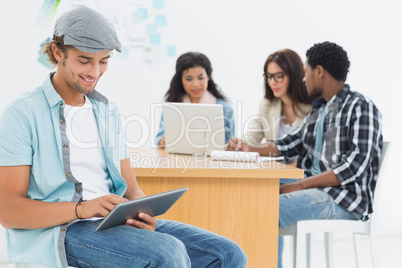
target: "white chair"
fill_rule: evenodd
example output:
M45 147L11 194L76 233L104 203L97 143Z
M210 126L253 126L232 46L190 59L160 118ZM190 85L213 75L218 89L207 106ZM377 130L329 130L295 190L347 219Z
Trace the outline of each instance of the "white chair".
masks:
M356 261L356 267L359 268L359 262L356 239L356 235L368 235L370 238L371 250L371 257L373 268L378 268L378 260L376 246L378 214L379 206L381 184L384 177L385 167L389 153L391 142L384 142L383 145L382 154L379 163L378 177L376 185L374 202L373 207L374 213L371 214L369 221L345 220L310 220L300 221L286 228L279 228L279 235L284 236L293 236L293 267L298 268L305 267L306 263L308 268L310 266L311 254L311 233L324 233L326 260L327 268L333 268L333 232L351 232L353 235L354 248Z

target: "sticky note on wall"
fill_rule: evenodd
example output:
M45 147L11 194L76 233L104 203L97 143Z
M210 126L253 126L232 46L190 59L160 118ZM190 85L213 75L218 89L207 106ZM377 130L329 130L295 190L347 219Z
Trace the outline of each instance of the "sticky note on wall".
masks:
M175 57L176 55L176 47L171 45L167 45L166 47L167 49L167 53L168 57Z
M164 7L164 1L162 0L154 0L153 2L155 10L156 9L163 9Z
M142 14L142 18L145 20L149 19L148 18L148 9L144 8L140 8L139 7L138 12Z
M151 34L150 37L150 43L153 45L157 45L161 44L161 39L160 34Z
M157 15L156 18L156 25L161 26L166 26L167 24L167 20L165 15Z

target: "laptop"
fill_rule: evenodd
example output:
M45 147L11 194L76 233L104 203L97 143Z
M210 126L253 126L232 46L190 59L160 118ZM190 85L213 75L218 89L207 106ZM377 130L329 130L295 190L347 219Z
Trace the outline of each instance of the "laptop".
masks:
M197 152L204 151L206 155L210 155L211 151L220 151L224 150L225 142L225 134L224 123L223 106L219 104L181 103L175 103L169 102L164 104L163 111L165 134L165 150L171 153L184 154L193 154Z

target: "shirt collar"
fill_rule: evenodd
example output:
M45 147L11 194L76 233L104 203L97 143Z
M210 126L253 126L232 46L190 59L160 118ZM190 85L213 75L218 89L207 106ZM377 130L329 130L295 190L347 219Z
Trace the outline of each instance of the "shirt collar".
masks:
M109 104L109 100L103 95L98 92L98 91L95 90L89 94L85 95L90 99L95 100L101 102L105 104Z
M343 88L335 95L334 95L328 103L338 102L339 103L343 103L346 99L346 98L350 91L350 86L347 84L345 84ZM325 100L322 98L316 100L312 102L313 107L320 107L327 104Z
M343 103L346 99L347 97L350 93L350 86L347 84L345 84L343 88L338 92L339 93L335 95L332 99L334 99L339 103Z
M56 91L53 86L51 79L55 73L56 72L53 72L49 74L49 75L45 80L42 85L42 88L46 98L50 107L52 107L59 104L62 100L63 101L61 97Z

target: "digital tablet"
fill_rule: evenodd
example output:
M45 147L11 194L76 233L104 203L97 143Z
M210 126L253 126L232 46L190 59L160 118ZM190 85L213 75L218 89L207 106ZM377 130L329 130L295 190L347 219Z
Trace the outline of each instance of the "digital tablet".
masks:
M182 188L165 192L121 203L115 206L115 207L103 220L96 229L97 231L104 230L108 228L123 224L125 223L127 219L136 219L140 220L138 214L142 212L148 214L152 216L156 216L164 214L189 188L187 187Z

